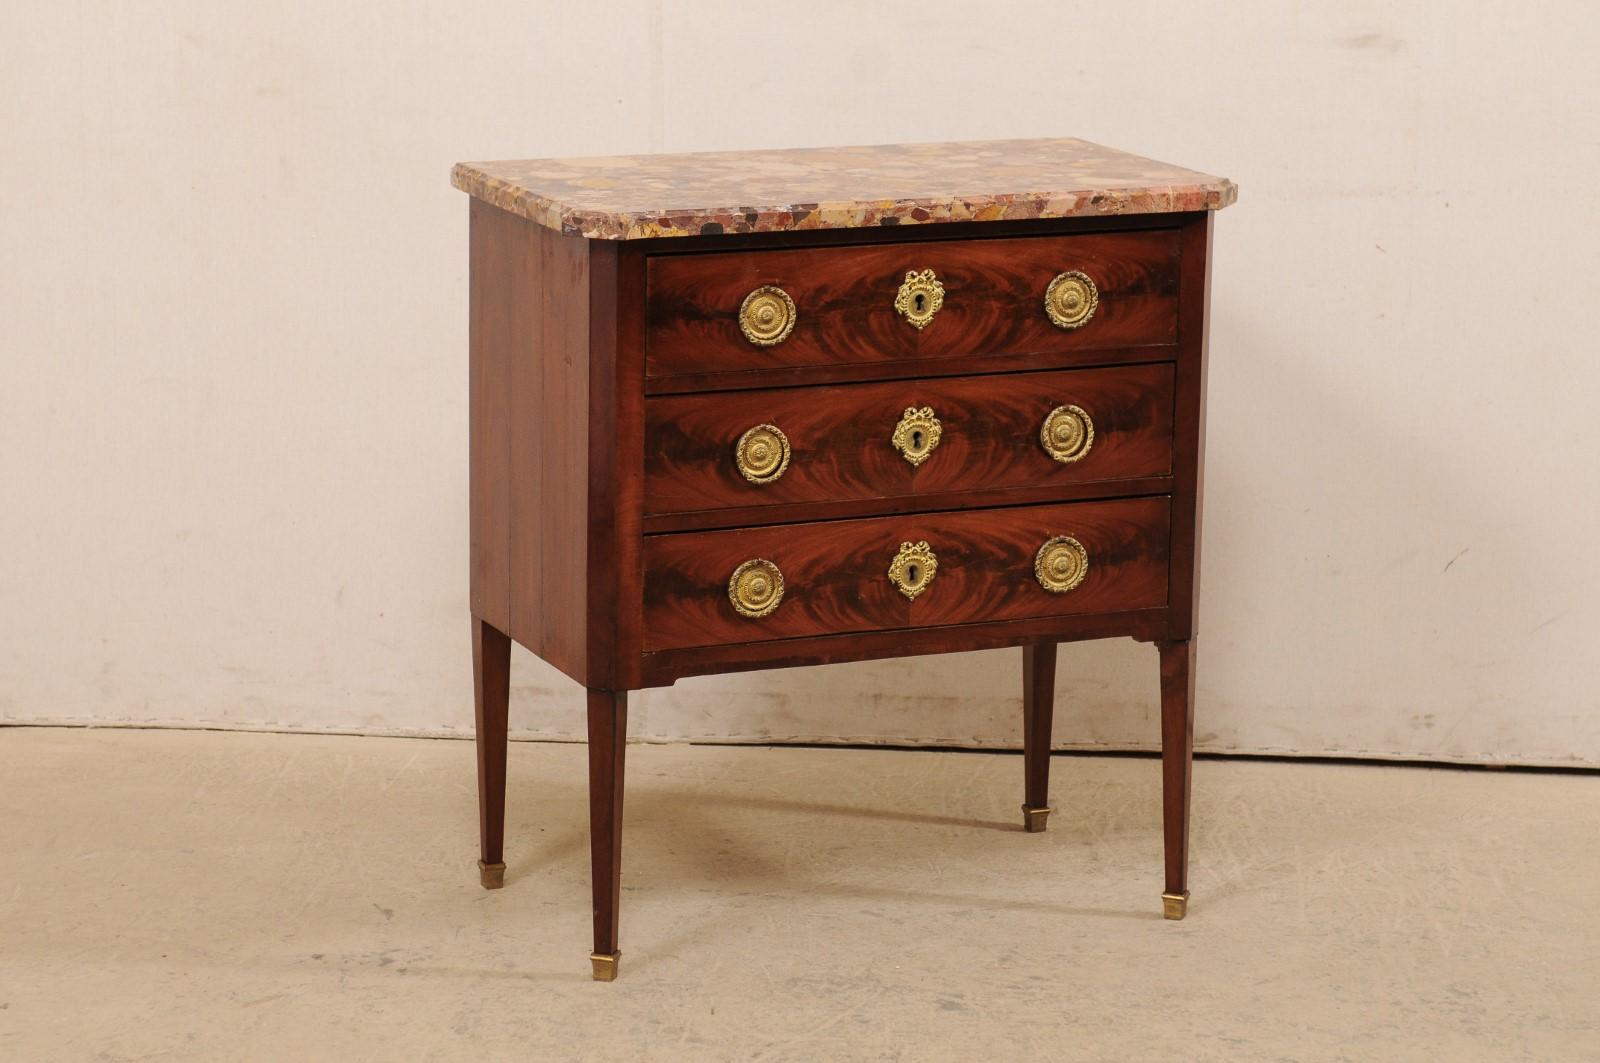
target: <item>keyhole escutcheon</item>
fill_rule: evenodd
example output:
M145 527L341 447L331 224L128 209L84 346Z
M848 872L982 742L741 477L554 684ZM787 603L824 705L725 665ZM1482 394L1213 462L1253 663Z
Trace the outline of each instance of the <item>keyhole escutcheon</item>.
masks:
M906 407L902 417L892 433L891 443L912 466L920 465L939 444L942 430L940 424L931 407Z
M938 566L938 561L928 542L924 540L919 542L904 541L889 566L888 575L891 582L901 594L909 600L914 600L925 591L935 577Z
M942 305L944 297L944 288L932 269L919 271L908 271L895 298L894 307L911 325L920 330L929 324Z

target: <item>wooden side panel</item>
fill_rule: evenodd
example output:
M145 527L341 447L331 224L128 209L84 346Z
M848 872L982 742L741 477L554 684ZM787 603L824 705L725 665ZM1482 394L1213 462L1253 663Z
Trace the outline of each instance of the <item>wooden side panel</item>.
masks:
M541 495L533 501L539 529L542 600L525 602L519 587L515 598L526 609L540 612L544 651L541 656L577 679L587 677L586 575L589 556L588 503L589 272L588 241L535 226L542 261L541 342L542 407L518 408L518 418L540 433Z
M988 492L1167 475L1171 472L1173 367L1157 365L792 389L779 389L658 397L648 400L645 463L646 511L651 514L974 491ZM753 484L739 472L734 457L736 442L747 429L767 422L783 431L792 452L787 470L773 482ZM1094 439L1087 453L1074 463L1056 462L1040 443L1040 429L1054 407L1079 405L1093 420ZM905 408L930 406L941 424L940 442L920 465L909 464L890 441Z
M474 612L573 678L583 681L587 668L585 630L588 504L589 242L560 235L473 199L470 216L472 253L472 592Z
M1168 501L1164 497L989 510L975 510L737 530L652 536L645 542L645 649L649 651L887 629L1012 621L1044 616L1133 610L1164 605L1167 600ZM737 613L729 599L728 580L738 564L755 557L772 561L782 573L785 591L781 604L766 617L752 618ZM1087 549L1090 567L1081 585L1066 594L1047 593L1034 578L1034 557L1045 541L1056 535L1072 535ZM888 579L888 568L902 542L927 540L937 557L937 570L930 585L914 600L907 599Z
M1109 351L1174 343L1177 321L1178 237L1175 229L1135 232L880 244L847 248L811 248L662 256L650 260L647 375L653 378L868 362L884 365L911 360L920 365L986 353L1059 353L1066 364L1105 363ZM762 284L782 287L796 303L797 319L789 337L771 348L752 345L741 332L737 314L745 295ZM1050 323L1042 302L1051 279L1066 270L1082 270L1100 287L1099 309L1083 327L1066 331ZM924 329L913 328L893 307L906 272L933 269L945 288L942 308Z
M470 606L473 614L503 632L510 630L511 509L513 489L510 470L511 440L511 353L527 343L519 331L527 327L525 315L519 315L516 293L537 287L530 261L516 255L514 233L491 217L498 212L473 198L469 214L469 384Z
M512 612L511 637L543 657L547 648L540 603L547 598L541 555L543 535L539 500L545 491L545 436L542 411L545 389L544 273L546 265L543 250L547 235L540 228L496 211L490 214L494 227L509 230L506 237L513 258L506 265L525 277L525 283L504 294L513 306L506 311L521 323L514 346L508 351L511 415L510 475L513 483L510 528L512 555L510 577Z
M1171 620L1169 640L1188 640L1196 631L1200 555L1200 519L1202 507L1210 279L1210 253L1214 215L1210 212L1189 216L1181 231L1182 282L1180 295L1179 352L1174 413L1174 439Z

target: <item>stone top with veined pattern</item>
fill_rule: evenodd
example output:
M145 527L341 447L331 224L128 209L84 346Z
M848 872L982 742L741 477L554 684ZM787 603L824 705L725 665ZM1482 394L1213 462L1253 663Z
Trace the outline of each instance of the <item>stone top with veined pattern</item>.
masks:
M452 185L483 201L568 235L611 240L960 222L976 222L1218 210L1235 202L1238 187L1231 181L1072 138L1060 138L459 163L452 170Z

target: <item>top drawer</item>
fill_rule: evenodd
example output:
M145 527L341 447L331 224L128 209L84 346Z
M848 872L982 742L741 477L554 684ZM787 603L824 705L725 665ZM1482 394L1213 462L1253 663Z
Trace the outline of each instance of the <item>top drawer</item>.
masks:
M1060 354L1063 365L1100 360L1092 352L1176 342L1179 233L1163 230L655 256L648 260L646 374L649 378L875 363L912 362L922 367L941 359L1004 354ZM1058 276L1052 308L1046 301Z

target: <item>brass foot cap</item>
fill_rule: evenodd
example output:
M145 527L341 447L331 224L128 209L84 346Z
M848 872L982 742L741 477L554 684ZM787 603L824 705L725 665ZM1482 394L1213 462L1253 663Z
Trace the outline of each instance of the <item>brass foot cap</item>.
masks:
M1048 807L1032 807L1025 804L1021 806L1024 814L1024 827L1027 832L1034 833L1043 832L1046 828L1047 817L1052 810Z
M1186 891L1181 894L1163 893L1163 918L1171 920L1182 920L1185 916L1190 893Z
M590 957L593 971L593 980L597 981L610 982L616 980L621 954L619 949L617 952L609 954L597 953L592 953Z
M477 863L480 871L480 881L483 888L492 890L502 888L504 884L505 865L503 862L490 864L481 860Z

